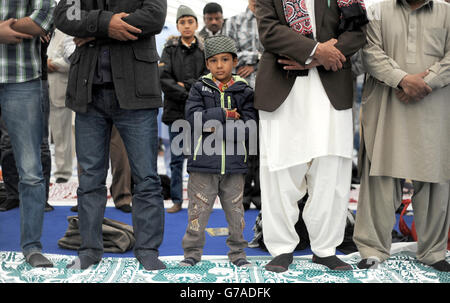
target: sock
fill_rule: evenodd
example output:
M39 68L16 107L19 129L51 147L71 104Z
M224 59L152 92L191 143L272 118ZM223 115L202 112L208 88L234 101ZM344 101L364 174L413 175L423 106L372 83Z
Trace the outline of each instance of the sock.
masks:
M180 266L193 266L197 263L199 262L193 258L189 257L187 258L186 258L179 263Z
M26 256L26 261L33 267L53 267L53 263L49 260L43 255L39 252L33 252Z
M97 264L101 261L97 261L90 257L86 255L82 255L77 258L70 264L69 263L66 267L67 269L82 270L86 269L92 265Z
M439 271L444 272L450 272L450 265L446 260L442 260L430 265L430 266Z
M276 273L287 271L289 266L293 261L293 253L285 253L287 254L282 254L276 257L265 266L265 269L269 271L278 272Z
M247 267L251 266L251 263L249 262L244 258L239 258L241 259L237 259L231 263L238 267Z
M352 266L346 263L341 260L335 255L327 257L321 258L313 254L312 262L315 263L327 266L329 268L332 270L352 270Z
M380 260L378 257L372 256L371 257L365 258L360 261L357 265L358 268L361 269L374 269L378 268L379 262L380 264Z
M142 264L145 270L158 270L165 269L166 267L164 263L160 261L156 255L144 255L146 256L141 256L137 257L138 261Z

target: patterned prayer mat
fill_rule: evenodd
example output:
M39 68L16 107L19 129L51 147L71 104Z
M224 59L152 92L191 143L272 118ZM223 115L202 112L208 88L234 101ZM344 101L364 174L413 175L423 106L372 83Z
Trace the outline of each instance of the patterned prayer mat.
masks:
M45 255L55 263L55 268L33 268L25 262L22 254L17 252L0 252L0 282L5 283L152 283L275 283L296 283L300 282L313 283L450 283L450 274L439 272L417 261L412 252L403 252L394 254L390 259L380 265L378 269L364 270L357 269L356 265L360 259L358 253L340 257L353 266L354 270L345 272L327 270L324 266L311 263L311 256L295 256L289 271L282 273L267 272L264 268L271 258L263 256L259 257L247 257L252 264L250 268L238 268L231 264L225 256L205 256L203 260L195 266L190 268L177 266L182 256L161 257L168 269L159 271L145 271L135 258L105 258L97 265L83 271L65 269L66 265L73 260L74 256L56 255ZM450 253L447 251L447 260L450 261Z

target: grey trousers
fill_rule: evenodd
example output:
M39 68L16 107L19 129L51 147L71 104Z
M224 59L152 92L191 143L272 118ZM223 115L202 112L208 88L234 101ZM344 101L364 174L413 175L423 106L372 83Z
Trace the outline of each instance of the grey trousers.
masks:
M229 230L229 236L226 241L226 243L230 249L228 256L231 262L235 261L241 258L247 258L244 249L249 245L243 237L243 231L245 224L244 217L243 198L244 178L244 174L233 174L225 175L191 172L189 178L187 191L189 200L188 213L188 225L182 243L185 258L193 258L199 262L203 253L203 249L205 242L205 230L217 196L219 196L221 204L225 214Z
M396 222L395 210L401 205L402 197L402 188L400 184L400 179L381 176L369 176L370 166L369 160L366 155L363 165L354 233L353 238L362 258L374 256L383 261L389 258L392 239L392 230ZM418 240L417 260L429 265L445 259L450 221L450 198L449 193L450 183L432 183L413 181L414 193L411 199L414 213L414 217Z

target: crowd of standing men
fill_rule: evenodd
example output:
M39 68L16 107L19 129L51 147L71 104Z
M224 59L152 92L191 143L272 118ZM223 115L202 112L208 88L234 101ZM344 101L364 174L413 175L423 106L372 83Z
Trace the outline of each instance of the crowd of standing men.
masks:
M85 269L101 260L103 254L102 223L107 197L106 178L111 157L113 175L127 179L119 186L130 190L113 194L116 207L131 212L135 237L134 254L147 271L165 269L158 255L164 232L164 208L160 177L157 173L159 108L163 106L162 121L168 126L171 180L172 213L181 210L184 154L174 153L173 143L181 131L173 126L175 121L186 119L191 123L193 114L199 112L224 124L232 120L259 121L258 153L242 157L229 156L226 144L248 146L247 132L244 142L220 141L221 155L197 155L199 143L215 136L217 128L204 129L198 142L192 142L188 163L189 220L182 246L185 250L184 266L193 266L200 261L206 223L213 198L220 196L232 234L227 241L230 260L237 266L249 266L243 251L247 243L242 239L243 211L252 203L261 208L265 244L274 259L265 266L268 271L282 272L288 270L300 239L295 229L299 214L298 201L308 196L302 215L308 230L314 262L335 270L351 270L352 266L336 257L336 248L343 240L351 183L353 148L353 80L351 57L360 53L366 75L361 104L361 144L359 149L360 189L354 239L361 256L359 269L375 268L389 257L396 210L401 202L402 179L412 180L414 191L412 198L418 242L417 259L439 271L450 272L450 264L445 260L450 222L450 109L448 102L450 83L450 4L437 0L383 0L366 8L363 0L314 1L310 0L249 0L247 11L224 21L220 4L206 4L203 17L206 24L197 37L198 19L188 6L180 6L177 13L177 37L168 37L160 58L157 51L155 36L165 30L167 0L83 1L73 17L73 1L18 0L0 3L0 100L2 124L2 170L7 180L16 168L16 196L8 202L21 208L21 247L27 262L36 268L54 266L42 253L41 237L44 211L52 208L47 202L50 175L48 139L48 121L55 141L56 182L65 182L70 178L72 166L72 112L75 112L75 145L78 168L78 209L82 242L77 257L67 268Z

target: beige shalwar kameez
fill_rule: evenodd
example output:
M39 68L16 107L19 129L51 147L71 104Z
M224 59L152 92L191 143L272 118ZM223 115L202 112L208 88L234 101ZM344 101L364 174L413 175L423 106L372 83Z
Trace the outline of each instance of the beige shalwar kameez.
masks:
M447 240L450 218L449 196L450 164L450 82L450 5L444 2L426 0L420 8L412 11L406 0L386 0L371 6L368 10L370 22L367 29L367 43L363 49L363 61L368 73L362 97L362 141L360 153L360 168L362 172L354 239L363 258L375 256L382 261L388 259L391 242L391 232L395 222L395 211L401 201L400 179L412 179L414 186L414 194L412 198L416 227L418 234L418 259L427 264L432 264L445 258ZM434 91L420 101L406 104L397 99L395 92L404 75L421 73L428 69L430 73L424 80Z

